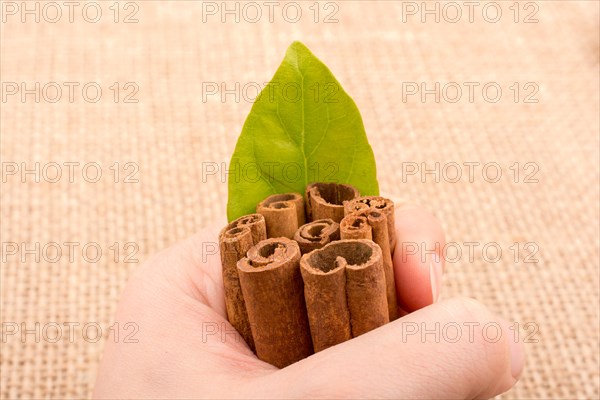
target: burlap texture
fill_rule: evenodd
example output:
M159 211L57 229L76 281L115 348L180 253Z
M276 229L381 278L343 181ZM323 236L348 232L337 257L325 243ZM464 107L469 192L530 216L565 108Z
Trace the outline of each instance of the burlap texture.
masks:
M99 2L103 14L98 24L84 21L79 7L70 23L66 6L59 22L20 20L20 14L3 16L1 61L2 82L60 83L64 96L56 103L12 96L1 103L1 162L42 168L55 161L62 166L63 177L55 184L32 176L8 175L2 186L2 323L63 325L63 339L51 344L49 329L38 343L30 333L23 342L18 334L3 338L1 358L1 398L79 398L88 396L93 388L97 366L121 289L137 263L123 263L125 243L137 243L139 261L225 215L227 187L219 175L202 176L202 163L227 163L251 103L244 98L210 96L203 102L203 82L225 83L229 89L252 82L262 84L270 79L292 40L301 40L329 66L359 107L376 156L381 192L429 207L443 222L449 242L459 243L463 253L459 261L447 264L443 296L472 295L501 315L527 326L537 343L528 344L528 365L520 382L505 398L599 398L598 271L599 246L598 173L599 143L598 2L536 2L538 23L522 23L534 9L521 7L517 24L510 2L498 2L503 12L500 23L485 22L478 7L470 24L465 6L460 23L448 22L453 13L435 23L432 16L423 24L419 13L402 22L402 2L337 2L336 24L321 22L334 9L321 4L318 24L308 2L300 2L303 13L299 23L286 22L279 6L271 23L264 7L261 21L220 22L221 13L203 20L201 2L138 1L137 23L115 23L112 2ZM58 263L7 254L8 241L32 248L50 243L80 242L73 263L64 253ZM431 94L422 102L417 95L402 99L403 82L434 83L456 82L464 88L462 98L454 104L446 100L455 96L451 89L437 103ZM101 101L91 103L82 98L81 87L88 82L97 82L103 90ZM83 244L96 242L104 252L99 262L86 262L80 253ZM433 168L436 162L447 168L441 177L402 174L410 167ZM483 99L480 88L488 82L495 82L504 90L497 104ZM96 184L83 180L81 166L93 162L100 165L103 176ZM499 262L485 262L481 247L494 241L504 251ZM496 184L482 178L482 164L497 163L504 175ZM81 338L85 323L99 323L105 336L97 342ZM138 84L137 103L123 103L126 82ZM137 183L125 183L127 161L138 165ZM538 84L537 103L522 102L533 86L523 87L528 81ZM68 342L65 322L77 323L73 343ZM471 103L464 82L480 82ZM65 162L80 162L71 184ZM73 103L63 82L78 82ZM454 176L453 161L462 167L462 180L452 183ZM473 181L469 182L467 162L478 162ZM472 263L468 258L467 242L478 242ZM114 102L113 82L121 84L120 102ZM535 245L537 263L523 262ZM119 20L135 10L121 4ZM118 184L110 166L120 162ZM536 183L523 182L537 168ZM514 99L514 81L521 87L517 103ZM114 259L113 243L121 247L117 263ZM47 166L46 179L55 175ZM485 177L495 177L493 167Z

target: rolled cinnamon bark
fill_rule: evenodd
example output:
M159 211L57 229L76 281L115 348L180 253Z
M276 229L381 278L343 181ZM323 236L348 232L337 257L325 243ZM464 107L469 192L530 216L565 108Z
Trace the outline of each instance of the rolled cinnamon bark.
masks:
M237 262L246 255L247 251L253 246L253 240L250 227L242 225L228 230L222 231L219 237L220 252L222 265L223 282L225 293L225 301L228 320L244 339L250 348L254 351L254 343L238 275L237 266Z
M247 226L251 231L252 236L253 240L253 244L256 244L262 240L266 239L267 235L265 219L263 215L256 213L242 216L228 224L221 232L238 227Z
M339 240L307 254L303 255L300 263L302 276L304 280L304 291L314 349L317 352L367 332L389 322L388 310L385 289L385 278L381 256L381 250L378 245L369 240Z
M301 194L297 193L289 193L285 194L276 194L268 197L258 204L257 208L257 212L265 217L267 230L267 235L269 238L282 237L292 238L297 228L305 223L305 213L304 200Z
M367 239L372 240L372 229L367 220L367 217L365 216L354 214L350 214L343 218L340 224L340 235L341 239Z
M237 268L237 263L241 258L245 257L248 250L254 245L262 240L266 239L266 226L264 217L260 214L251 214L240 217L228 224L219 234L219 243L222 267L223 282L225 291L225 300L228 319L233 326L241 335L252 350L254 351L254 343L251 332L245 304L239 280Z
M379 245L382 254L383 268L385 275L386 285L385 289L389 314L389 320L392 321L399 317L393 263L391 255L388 232L387 218L383 213L376 209L372 208L367 208L345 216L340 225L342 239L353 238L371 239Z
M285 238L274 238L262 241L249 250L246 257L241 259L237 264L238 273L258 358L280 368L284 367L311 355L313 350L304 297L302 276L299 269L300 249L295 241Z
M329 243L340 239L340 231L339 224L330 219L321 219L302 225L295 233L293 238L298 244L303 255L313 250L321 248Z
M357 189L350 185L327 182L318 182L307 185L306 192L306 207L308 220L312 221L320 219L331 219L335 222L339 223L344 216L344 201L349 201L356 198L360 195Z
M378 196L362 196L344 203L344 211L346 215L356 211L368 209L375 209L383 213L387 218L389 241L390 239L390 250L393 255L396 244L395 217L394 203L392 200Z

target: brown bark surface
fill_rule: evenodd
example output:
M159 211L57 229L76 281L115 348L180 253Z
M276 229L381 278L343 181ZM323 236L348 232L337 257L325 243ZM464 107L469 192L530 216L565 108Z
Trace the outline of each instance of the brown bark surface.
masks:
M321 219L331 219L339 224L344 216L344 201L348 201L358 197L360 195L357 189L352 186L343 184L318 182L308 185L306 189L306 203L307 217L309 221Z
M298 228L306 222L304 200L301 194L297 193L287 193L285 194L277 194L269 196L257 205L257 213L263 215L266 222L267 234L268 238L285 237L291 239Z
M303 283L299 267L300 249L295 241L285 238L275 238L262 241L249 250L246 257L241 259L237 265L240 282L258 358L280 368L284 367L311 355L313 350L304 296Z
M293 238L298 244L303 255L313 250L321 248L329 243L340 239L340 231L339 224L330 219L321 219L302 225L295 233Z
M341 239L367 239L372 240L372 229L368 222L367 217L355 214L351 214L344 217L340 223L340 235Z
M399 317L393 263L390 249L387 218L383 213L374 208L366 208L345 216L340 225L342 238L350 238L354 237L358 238L371 239L380 246L382 255L383 269L385 274L386 284L385 291L388 305L389 317L391 322Z
M228 224L221 232L227 231L227 230L238 227L247 226L251 231L253 242L253 244L256 244L262 240L266 239L267 235L265 219L261 214L256 213L242 216Z
M313 343L315 351L319 351L367 332L389 322L388 310L385 289L385 275L379 246L371 240L342 240L331 243L322 248L301 256L301 270L305 285L304 290Z
M344 203L344 208L345 216L353 212L369 209L374 209L383 213L387 219L389 240L390 242L390 252L393 254L396 244L395 217L395 206L393 200L378 196L362 196Z
M227 316L229 321L240 334L254 352L254 345L246 308L240 284L237 268L237 262L246 255L247 251L254 245L250 228L242 225L222 232L219 236L219 242L222 267L222 272Z

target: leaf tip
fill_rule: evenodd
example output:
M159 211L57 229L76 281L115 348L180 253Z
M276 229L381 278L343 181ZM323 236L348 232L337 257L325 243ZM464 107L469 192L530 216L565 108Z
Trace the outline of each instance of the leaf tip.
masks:
M296 50L300 49L304 49L308 50L308 48L302 42L298 41L293 41L291 45L287 48Z
M299 41L294 41L288 48L286 52L286 56L288 57L292 56L294 57L298 57L298 55L313 55L306 45Z

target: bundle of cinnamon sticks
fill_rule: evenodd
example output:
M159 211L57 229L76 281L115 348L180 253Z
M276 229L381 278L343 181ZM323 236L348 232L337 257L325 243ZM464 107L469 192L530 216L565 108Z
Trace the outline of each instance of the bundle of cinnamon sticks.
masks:
M389 199L372 196L361 197L357 189L349 185L330 183L313 183L308 186L304 195L297 193L278 194L270 196L257 205L256 213L241 217L228 224L219 234L220 249L228 319L260 359L282 368L320 351L365 333L398 318L398 313L392 259L396 241L394 225L394 203Z

